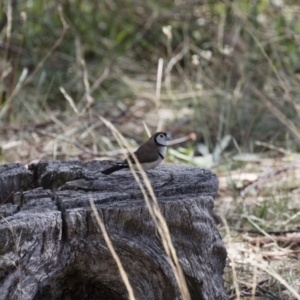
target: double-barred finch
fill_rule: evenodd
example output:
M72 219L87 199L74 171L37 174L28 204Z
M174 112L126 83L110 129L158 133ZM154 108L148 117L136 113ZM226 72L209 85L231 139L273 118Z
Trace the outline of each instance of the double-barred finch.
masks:
M154 168L161 163L165 156L168 144L170 137L167 133L163 132L158 132L151 136L149 140L140 146L134 153L142 167L144 171ZM130 160L134 166L135 165L135 161L131 154L120 164L116 165L101 172L103 174L108 175L114 172L125 168L129 168L128 160Z

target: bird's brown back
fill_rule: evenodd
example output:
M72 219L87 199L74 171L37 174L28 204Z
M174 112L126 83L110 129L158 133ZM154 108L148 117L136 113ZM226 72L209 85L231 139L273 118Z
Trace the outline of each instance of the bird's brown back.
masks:
M151 139L149 140L138 148L134 153L137 157L138 158L140 163L147 163L152 162L158 159L159 157L157 145L155 143L151 136ZM130 159L132 163L136 163L135 162L132 156L130 154L125 161L128 159Z

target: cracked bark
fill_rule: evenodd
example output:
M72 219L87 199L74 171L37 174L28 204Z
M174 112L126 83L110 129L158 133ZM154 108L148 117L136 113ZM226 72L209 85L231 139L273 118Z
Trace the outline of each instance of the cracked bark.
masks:
M167 300L182 299L168 260L137 184L129 171L124 170L108 176L103 175L99 172L109 166L109 162L96 161L85 163L77 161L43 161L26 169L20 164L0 165L0 236L0 291L1 299L43 300L66 299L127 299L127 293L115 263L105 243L101 232L89 204L89 199L92 197L133 287L136 299L159 300ZM148 171L148 175L171 233L172 238L189 287L191 298L199 300L228 299L224 289L222 275L225 264L226 251L213 220L213 202L218 186L217 178L212 172L194 167L161 165L154 170Z

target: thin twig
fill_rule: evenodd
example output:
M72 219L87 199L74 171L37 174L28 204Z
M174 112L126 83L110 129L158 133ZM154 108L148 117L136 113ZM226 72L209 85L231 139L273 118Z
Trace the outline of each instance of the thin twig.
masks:
M124 269L120 259L115 250L110 239L104 224L99 215L98 211L95 206L94 202L92 198L90 198L90 204L94 213L101 230L103 234L104 239L113 257L116 262L121 276L128 292L129 299L131 300L135 300L135 299L132 287L129 281L127 274Z
M145 184L149 194L153 202L151 203L148 195L138 176L137 175L132 162L128 159L128 163L134 177L137 182L142 193L148 209L151 216L157 228L160 235L163 246L166 253L169 258L169 263L176 279L179 289L184 300L190 300L190 297L186 282L185 277L178 259L173 243L171 239L170 232L166 222L160 210L157 199L154 193L153 189L146 173L143 169L137 158L130 148L123 136L120 133L109 121L101 117L99 117L104 123L112 132L119 143L125 145L128 149L135 162L135 165L140 173Z
M283 230L265 231L267 234L272 235L282 235L290 233L299 233L300 231L300 227L299 229ZM261 235L265 236L263 235L265 234L258 230L248 230L244 229L234 228L233 230L237 232L243 233L254 234Z

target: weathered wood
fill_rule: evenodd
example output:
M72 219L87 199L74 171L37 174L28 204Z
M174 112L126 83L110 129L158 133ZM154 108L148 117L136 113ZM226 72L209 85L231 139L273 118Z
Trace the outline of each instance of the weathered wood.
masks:
M0 205L6 203L12 203L13 199L14 192L26 190L32 188L32 173L21 164L19 163L0 165Z
M0 299L36 299L127 299L127 292L120 276L116 265L104 241L103 236L90 207L89 200L93 199L133 287L136 299L159 300L167 300L182 299L168 260L137 184L129 171L124 170L108 176L103 175L99 172L106 168L110 162L44 161L30 166L28 170L18 164L8 168L12 175L15 168L17 174L27 174L17 180L12 176L1 177L0 204L10 192L15 192L8 203L0 205L0 213L3 217L0 221ZM189 286L191 298L199 300L228 299L224 289L222 277L226 256L226 252L212 217L214 199L218 186L218 180L212 172L194 167L161 165L153 171L148 171L148 175L171 233L172 239Z

